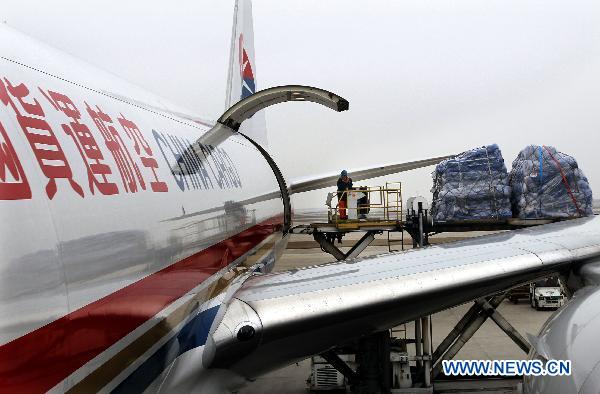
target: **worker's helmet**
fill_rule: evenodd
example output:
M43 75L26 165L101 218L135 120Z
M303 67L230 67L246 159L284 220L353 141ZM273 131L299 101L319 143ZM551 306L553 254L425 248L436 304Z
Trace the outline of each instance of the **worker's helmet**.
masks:
M346 170L342 170L341 175L343 177L347 176L348 174Z

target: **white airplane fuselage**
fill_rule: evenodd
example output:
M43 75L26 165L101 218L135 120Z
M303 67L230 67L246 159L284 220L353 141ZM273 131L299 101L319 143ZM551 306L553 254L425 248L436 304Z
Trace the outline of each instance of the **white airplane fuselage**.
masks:
M190 144L211 127L178 115L181 111L160 99L95 68L3 27L0 34L2 52L0 79L0 255L0 392L90 391L143 391L177 355L202 345L225 294L229 278L222 275L241 263L253 270L269 271L288 239L282 236L283 206L280 197L245 205L237 203L279 188L275 176L262 154L241 136L232 137L217 148L206 146L202 155L184 155L183 159L199 171L185 176L171 170ZM177 352L168 342L178 340Z

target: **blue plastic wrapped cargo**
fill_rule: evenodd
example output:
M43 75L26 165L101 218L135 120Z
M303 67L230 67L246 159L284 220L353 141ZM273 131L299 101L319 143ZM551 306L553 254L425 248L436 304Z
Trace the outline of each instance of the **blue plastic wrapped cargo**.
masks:
M431 192L433 193L431 215L435 221L459 221L475 219L506 219L512 216L510 204L510 188L508 180L508 175L501 152L498 145L494 144L470 150L450 159L445 160L438 164L432 175L434 183Z
M557 151L554 147L530 145L521 151L514 161L510 176L510 184L512 188L511 202L514 213L520 218L524 219L541 218L561 218L585 216L593 215L592 198L592 191L586 178L573 157Z

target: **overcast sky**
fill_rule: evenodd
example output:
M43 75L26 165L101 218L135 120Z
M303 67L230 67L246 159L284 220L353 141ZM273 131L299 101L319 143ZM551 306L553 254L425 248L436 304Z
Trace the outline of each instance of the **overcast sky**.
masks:
M254 0L256 75L259 88L285 84L314 85L336 92L350 101L350 112L336 113L310 103L290 103L267 110L267 123L271 151L288 179L375 164L408 161L457 152L486 144L499 143L508 168L520 149L529 144L555 145L560 151L574 155L600 197L600 1L539 1L517 0L428 1ZM233 7L233 0L184 1L124 0L51 1L3 0L2 19L11 26L159 94L205 118L216 119L223 111ZM387 178L404 182L405 197L417 193L430 197L432 167ZM296 198L296 207L320 207L324 202L324 190ZM377 179L367 183L375 186L385 181Z

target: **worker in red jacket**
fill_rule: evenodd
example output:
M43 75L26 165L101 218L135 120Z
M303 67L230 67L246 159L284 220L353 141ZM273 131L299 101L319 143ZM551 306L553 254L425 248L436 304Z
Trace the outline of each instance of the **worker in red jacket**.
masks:
M337 185L338 196L339 204L338 203L339 211L339 217L342 221L347 219L347 214L346 210L347 204L347 193L343 193L344 191L348 191L352 189L352 179L348 175L347 171L343 170L341 173L340 178L338 178Z

